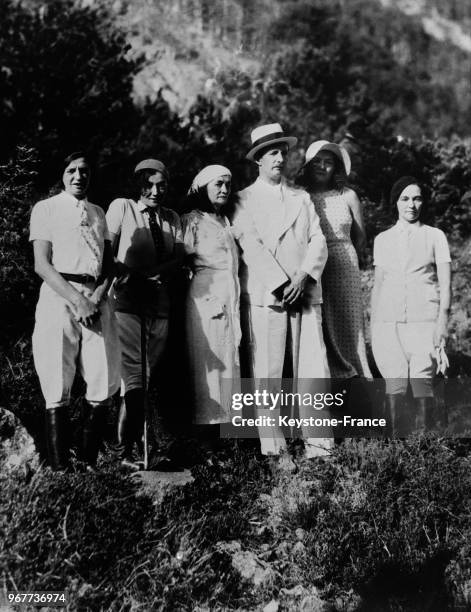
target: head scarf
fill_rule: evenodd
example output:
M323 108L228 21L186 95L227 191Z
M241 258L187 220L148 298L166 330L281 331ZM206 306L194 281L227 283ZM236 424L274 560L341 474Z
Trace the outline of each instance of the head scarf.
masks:
M134 172L135 174L143 170L150 170L161 173L168 182L169 180L169 173L165 165L161 161L154 159L145 159L138 163L135 168Z
M232 177L231 171L227 167L220 165L209 165L204 168L196 175L188 192L188 196L189 194L196 193L201 189L207 185L212 181L222 176L228 176Z
M416 185L421 187L421 183L414 177L410 176L403 176L396 181L392 187L390 197L390 203L391 207L395 207L399 198L401 194L408 186L412 185Z

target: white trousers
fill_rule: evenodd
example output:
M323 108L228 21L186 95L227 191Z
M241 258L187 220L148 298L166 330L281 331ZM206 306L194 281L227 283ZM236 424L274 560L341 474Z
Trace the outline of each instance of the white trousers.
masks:
M268 392L281 392L281 381L286 351L289 349L293 359L297 351L294 345L299 336L299 358L297 364L293 363L293 373L297 370L296 391L302 393L306 392L313 393L328 390L329 382L322 382L318 379L330 379L330 374L322 330L322 313L320 305L311 305L304 308L300 316L278 307L268 307L243 304L243 321L245 336L248 340L248 354L254 382L256 388L269 386ZM259 427L259 432L262 454L279 454L287 445L280 426L275 425L268 427ZM326 454L333 445L333 438L315 438L312 431L303 430L310 456ZM266 416L278 419L279 410L258 409L257 416ZM300 405L300 417L313 416L313 411Z
M372 325L372 349L376 363L381 374L386 380L386 394L405 394L409 381L414 397L432 397L434 372L436 368L435 351L433 344L433 335L435 327L435 322L413 322L407 323L385 322L377 322Z
M36 318L32 341L34 362L47 408L51 408L69 404L72 385L77 369L86 383L86 400L93 404L106 403L119 388L120 350L115 317L110 305L106 300L100 307L101 316L91 329L86 327L76 321L65 300L44 283L41 288L40 295L36 310ZM74 287L86 296L90 296L93 291L92 286L73 283Z
M130 390L142 388L141 329L141 318L137 315L128 313L116 312L121 348L121 396ZM146 331L147 382L152 371L155 367L163 353L168 335L168 319L146 317L145 321Z

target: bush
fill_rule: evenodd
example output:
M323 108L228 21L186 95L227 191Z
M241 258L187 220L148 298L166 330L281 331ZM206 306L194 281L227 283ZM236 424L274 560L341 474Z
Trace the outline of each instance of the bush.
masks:
M105 140L111 144L122 141L122 134L133 128L135 113L132 97L133 76L139 65L139 60L131 60L127 54L129 47L124 34L116 26L109 10L103 6L71 0L50 0L44 3L22 3L11 0L0 0L0 55L3 67L0 76L2 99L0 106L0 126L2 134L0 158L5 159L12 155L16 145L25 143L38 149L41 168L40 183L49 187L57 176L57 162L69 153L82 147L97 154L102 148Z
M33 186L36 175L37 157L34 150L19 146L16 156L5 165L0 167L0 208L3 212L0 216L0 281L2 288L0 295L0 319L2 323L2 344L31 327L38 284L33 271L32 248L28 241L30 211L37 194Z
M71 590L72 610L131 609L193 610L197 604L230 609L253 602L253 595L231 566L231 558L221 550L220 543L239 539L247 545L254 545L252 520L258 516L256 506L259 492L268 490L270 482L265 462L258 460L252 452L241 452L236 445L227 445L226 450L194 469L195 482L181 490L170 491L157 508L146 495L138 492L135 481L107 464L101 465L102 471L94 474L56 474L47 469L40 470L31 479L18 472L7 476L0 471L0 484L3 493L0 503L0 570L12 586L17 583L23 590Z
M433 592L436 596L445 597L445 568L468 541L471 534L470 458L457 456L443 439L412 438L406 441L346 441L336 452L334 461L329 464L307 464L299 477L281 482L272 494L270 516L274 526L284 525L292 533L297 527L305 530L306 557L300 563L306 584L333 584L345 590L354 589L367 597L399 595L410 598L411 594Z

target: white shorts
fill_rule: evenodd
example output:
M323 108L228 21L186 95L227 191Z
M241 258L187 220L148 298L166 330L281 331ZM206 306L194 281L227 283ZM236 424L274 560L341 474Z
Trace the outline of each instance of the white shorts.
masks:
M405 394L409 381L414 397L433 397L433 380L436 367L433 337L436 322L414 322L406 323L384 322L377 322L372 325L372 348L374 357L379 370L386 381L386 394Z

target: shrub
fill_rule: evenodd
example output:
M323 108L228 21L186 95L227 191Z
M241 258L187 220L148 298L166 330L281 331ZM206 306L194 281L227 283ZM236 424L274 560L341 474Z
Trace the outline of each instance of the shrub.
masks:
M306 556L300 562L306 584L325 585L329 583L346 590L353 588L368 597L398 595L411 597L411 593L431 591L443 597L445 592L445 568L467 542L471 533L469 488L471 484L469 457L459 457L442 439L412 438L406 441L347 441L337 450L332 464L307 464L299 476L282 481L273 492L269 503L271 521L288 527L288 537L297 527L305 530ZM296 496L289 493L297 490Z
M194 469L195 482L183 489L170 491L157 508L138 488L132 478L119 472L107 462L101 465L101 471L94 474L56 474L47 469L39 470L32 478L21 473L0 474L0 485L3 494L0 500L0 570L12 586L17 583L24 590L70 590L73 610L132 609L193 610L197 604L230 609L253 604L253 594L231 566L231 557L221 549L220 543L240 539L246 546L253 545L254 519L259 492L268 490L270 479L265 462L259 461L251 451L243 452L235 445L226 445L226 449Z

